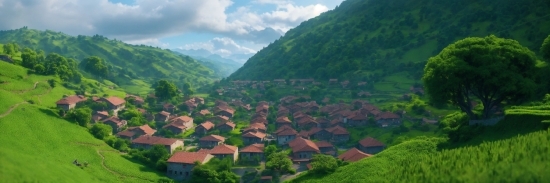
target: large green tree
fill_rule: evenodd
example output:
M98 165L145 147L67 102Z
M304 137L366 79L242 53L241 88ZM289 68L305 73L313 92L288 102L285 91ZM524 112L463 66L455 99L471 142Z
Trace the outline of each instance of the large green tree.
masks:
M536 58L534 53L514 40L499 38L492 35L483 38L479 37L471 37L460 40L446 47L437 55L429 59L424 69L424 75L422 79L432 102L437 103L450 103L456 105L472 119L478 118L472 110L471 102L476 98L480 100L484 108L481 118L484 119L490 117L490 110L495 106L500 104L504 101L516 101L525 99L534 93L536 86L534 81Z
M169 81L165 80L160 80L156 83L155 90L155 96L161 99L162 100L167 100L171 99L176 96L178 92L175 84Z
M108 77L109 71L107 63L102 59L101 58L96 56L92 56L85 59L80 63L81 67L85 70L96 76L103 77Z
M100 139L104 139L110 135L111 135L112 131L112 127L108 125L101 123L97 123L93 125L91 129L90 127L90 133L96 137L96 138Z
M285 152L278 152L270 155L266 163L266 168L270 169L276 172L277 173L283 173L281 174L288 173L295 173L296 170L292 168L292 162Z
M543 43L540 50L542 55L544 56L542 57L548 60L550 60L550 34L543 42Z
M326 174L334 172L338 167L338 160L332 156L323 154L319 154L313 156L311 165L312 167L313 172L321 174Z

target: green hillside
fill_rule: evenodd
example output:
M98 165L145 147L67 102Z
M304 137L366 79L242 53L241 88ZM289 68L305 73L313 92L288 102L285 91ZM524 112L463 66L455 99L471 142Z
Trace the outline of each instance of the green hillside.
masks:
M297 27L288 31L284 36L260 51L252 57L237 71L228 78L234 80L252 80L308 78L323 79L333 78L366 81L393 84L391 80L419 81L426 60L440 51L450 43L471 36L483 36L494 34L500 37L514 39L534 51L538 51L543 40L550 31L550 4L545 0L516 1L512 0L486 1L419 0L415 1L390 0L346 0L338 7L302 23ZM375 87L385 89L385 85L379 84Z
M74 94L74 91L67 89L59 84L52 88L47 81L53 79L59 82L58 78L51 76L28 75L25 68L0 61L0 102L0 127L2 131L0 138L1 147L0 152L0 175L2 181L13 182L156 182L164 174L135 163L124 157L120 153L103 142L93 137L86 128L59 118L54 110L56 101L66 95ZM101 94L108 94L118 96L125 94L122 92L105 89ZM87 162L88 166L80 167L73 164L74 159L81 163ZM84 82L98 82L93 80L84 79Z
M0 31L0 43L16 42L21 47L26 47L43 50L47 53L55 52L69 58L73 58L80 62L85 58L92 56L98 56L106 60L113 75L109 80L125 88L130 88L133 86L140 86L139 82L145 82L150 84L160 79L169 79L182 84L188 82L197 87L209 84L215 79L220 78L214 71L192 58L184 55L178 55L169 50L165 50L149 46L139 45L130 45L117 40L111 40L99 35L91 36L82 36L80 35L76 37L53 31L42 31L25 28L13 30Z
M550 159L548 155L550 151L550 130L541 130L541 119L548 119L549 115L543 116L521 114L517 115L507 116L505 120L494 127L489 128L482 134L467 145L454 149L437 150L437 145L446 139L428 138L420 138L412 140L393 146L374 156L339 168L333 173L325 176L307 173L290 182L544 182L550 178ZM523 124L518 123L520 120Z

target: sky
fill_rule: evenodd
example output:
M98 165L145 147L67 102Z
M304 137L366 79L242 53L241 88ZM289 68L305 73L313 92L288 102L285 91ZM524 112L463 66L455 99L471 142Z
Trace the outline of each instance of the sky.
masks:
M204 49L227 58L240 58L244 55L250 56L280 37L290 29L295 27L302 22L334 8L343 0L0 0L0 30L16 29L26 26L32 29L60 31L70 35L93 35L97 34L132 44L142 44L171 49Z

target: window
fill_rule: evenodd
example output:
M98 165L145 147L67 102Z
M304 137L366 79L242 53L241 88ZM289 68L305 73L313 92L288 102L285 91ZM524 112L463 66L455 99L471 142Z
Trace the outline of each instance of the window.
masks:
M182 172L180 170L179 174L182 175Z
M189 172L187 172L186 171L185 176L189 176Z

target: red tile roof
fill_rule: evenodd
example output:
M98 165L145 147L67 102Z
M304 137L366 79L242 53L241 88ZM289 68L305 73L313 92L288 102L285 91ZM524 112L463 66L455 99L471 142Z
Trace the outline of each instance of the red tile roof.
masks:
M136 134L135 133L129 130L125 130L120 132L119 132L115 135L118 136L128 137L132 137Z
M194 119L188 116L180 116L174 119L172 119L172 122L177 122L175 121L180 122L186 123L189 122L193 120Z
M341 135L350 134L346 129L346 128L339 126L334 126L336 127L328 128L327 131L328 131L334 135Z
M363 146L364 147L371 147L386 146L383 143L371 137L368 137L364 139L360 141L359 140L359 144Z
M215 124L209 121L205 121L207 122L202 123L199 125L197 126L201 126L207 130L208 130L212 129L215 125Z
M263 153L264 151L264 144L254 144L247 146L240 150L241 153Z
M387 112L383 112L379 114L378 114L376 118L376 120L385 119L398 119L400 118L399 115L395 114L396 113Z
M125 103L125 100L114 96L111 96L107 98L104 98L106 101L115 106L117 106Z
M202 110L199 112L201 115L206 115L211 114L209 113L211 112L206 109Z
M344 161L355 162L367 157L371 157L372 155L364 153L359 150L355 148L351 148L353 149L350 149L344 153L338 156L338 158Z
M86 97L85 97L81 95L72 95L74 96L69 96L64 98L57 101L56 104L69 105L78 103L86 100Z
M234 154L237 150L238 152L238 147L225 144L221 144L221 145L216 146L210 150L208 150L209 153L214 155L217 154Z
M299 133L291 127L285 125L285 126L280 127L276 132L273 132L277 135L280 136L297 135Z
M224 122L226 123L222 123L216 126L218 126L219 127L225 125L226 125L232 128L235 128L236 124L232 122Z
M261 132L249 132L242 135L242 137L258 138L262 139L266 137L266 134Z
M225 138L221 136L217 135L210 135L203 137L199 140L202 141L211 141L224 142L225 140Z
M289 147L292 149L293 153L300 152L310 152L308 151L320 152L318 147L315 143L310 140L305 139L300 137L298 137L293 140L289 142Z
M284 116L285 117L280 117L276 119L276 123L292 123L288 117Z
M178 141L177 139L165 138L153 136L151 136L143 135L145 136L141 136L133 140L132 143L144 144L153 145L159 144L164 145L171 145L177 142Z
M162 111L158 113L158 114L169 117L170 115L170 113L165 111Z
M177 152L168 159L167 162L174 163L178 163L193 164L197 161L203 163L206 161L209 154L205 153L195 152L187 152L179 151L181 152Z
M124 131L134 131L134 132L138 130L142 131L145 135L152 135L157 131L153 129L148 125L146 124L141 126L135 127L131 127Z
M188 127L182 124L176 123L172 122L174 123L170 123L162 127L163 128L165 128L174 127L182 130L187 128Z
M320 142L315 142L315 144L318 145L316 146L320 148L325 147L334 147L330 142L324 141L318 141Z

